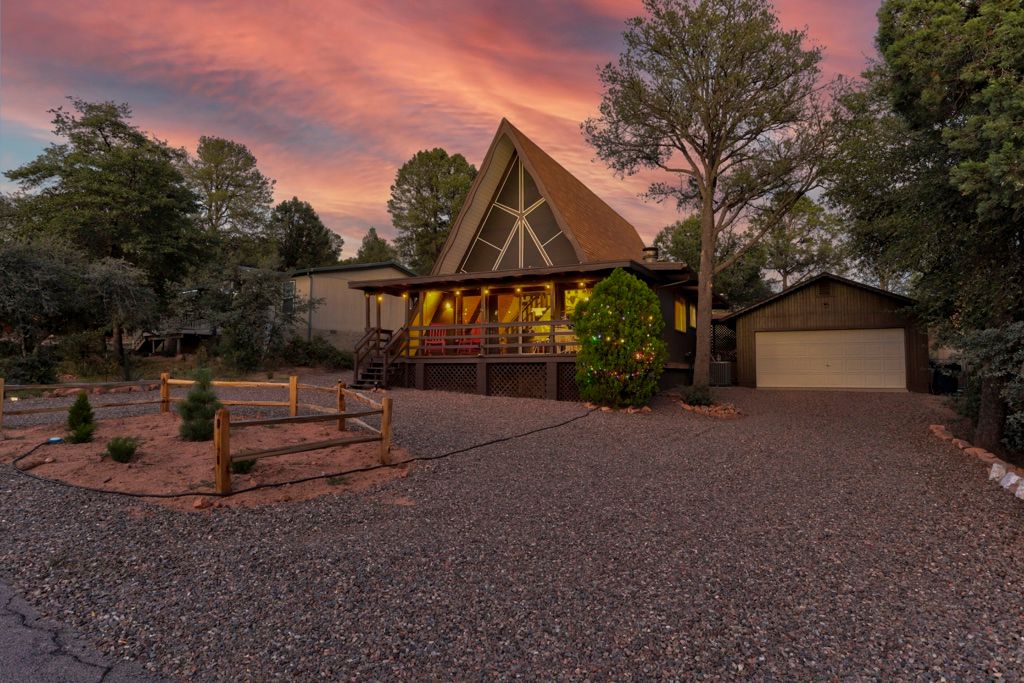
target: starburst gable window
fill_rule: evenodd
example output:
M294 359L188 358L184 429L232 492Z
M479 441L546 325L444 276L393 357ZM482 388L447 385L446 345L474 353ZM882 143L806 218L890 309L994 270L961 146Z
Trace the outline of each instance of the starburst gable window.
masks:
M461 270L465 272L512 270L578 263L575 251L568 239L561 230L547 201L541 194L534 180L517 155L513 155L503 175L494 199L464 259Z

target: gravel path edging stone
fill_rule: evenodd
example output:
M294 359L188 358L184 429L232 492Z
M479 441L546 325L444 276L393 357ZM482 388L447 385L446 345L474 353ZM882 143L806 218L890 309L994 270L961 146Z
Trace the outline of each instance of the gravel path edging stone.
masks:
M1007 462L985 449L974 446L966 440L955 438L943 424L932 424L928 427L935 436L954 445L966 454L971 456L990 466L988 478L999 483L1000 487L1012 494L1019 499L1024 500L1024 469Z

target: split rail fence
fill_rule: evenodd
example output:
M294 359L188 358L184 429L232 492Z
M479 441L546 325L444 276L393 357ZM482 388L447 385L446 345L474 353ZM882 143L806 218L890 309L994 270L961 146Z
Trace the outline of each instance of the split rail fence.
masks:
M335 389L313 385L304 385L305 389L336 392L336 411L322 412L324 408L311 403L303 406L320 414L236 421L232 422L229 408L218 409L214 422L215 471L215 488L218 494L231 493L231 463L238 461L248 461L360 443L379 442L380 464L388 465L391 443L392 399L388 396L379 403L362 394L347 389L343 383L339 383ZM336 421L338 432L345 432L347 419L353 421L368 431L367 433L326 440L304 442L270 449L244 451L236 453L231 452L231 434L233 430L259 426ZM346 412L346 396L351 396L370 405L370 409ZM360 418L380 415L380 429L374 428Z
M229 408L220 408L214 419L215 487L217 492L223 494L231 492L231 462L253 460L359 443L380 442L380 464L388 464L391 444L392 399L387 397L378 402L363 394L349 389L341 381L334 387L298 383L298 376L290 376L288 382L211 380L212 387L237 388L281 389L287 391L287 400L273 401L218 399L223 406L266 407L288 408L289 416L260 419L232 421ZM231 454L231 431L250 427L307 423L336 421L338 430L343 433L349 420L368 433L321 441L306 442L275 448ZM152 380L118 382L43 384L6 384L0 377L0 429L3 423L5 392L63 389L112 389L118 387L147 387L156 383ZM169 412L171 404L185 400L171 395L171 388L192 386L196 380L172 378L169 373L162 373L159 383L160 398L151 400L121 401L92 404L94 409L149 405L159 405L162 413ZM298 403L300 390L335 394L337 409L331 410L313 403ZM22 415L67 412L68 406L8 410L6 415ZM369 406L367 410L346 411L346 398L353 398ZM368 424L361 418L380 415L380 429ZM312 415L298 415L300 407L316 413Z

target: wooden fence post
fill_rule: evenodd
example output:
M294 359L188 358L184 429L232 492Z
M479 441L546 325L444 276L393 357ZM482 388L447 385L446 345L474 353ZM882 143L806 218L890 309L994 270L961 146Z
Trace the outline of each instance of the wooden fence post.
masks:
M0 429L2 429L3 421L3 415L5 396L5 382L4 378L0 377Z
M298 377L293 375L289 377L289 406L290 416L297 416L298 412Z
M345 391L346 384L340 381L337 384L337 413L342 414L346 411L344 389ZM345 418L340 416L338 419L338 431L344 431L346 427ZM2 388L2 384L0 384L0 388Z
M382 399L381 429L380 433L381 453L381 464L389 464L389 455L391 444L392 399L387 397Z
M222 408L216 412L214 424L214 441L216 458L215 473L215 485L217 493L226 494L231 492L231 477L230 466L231 462L230 447L230 413L228 409Z
M161 402L160 407L160 412L165 413L169 412L170 398L170 388L168 382L170 377L168 372L163 372L160 376L161 383L160 386L160 398Z

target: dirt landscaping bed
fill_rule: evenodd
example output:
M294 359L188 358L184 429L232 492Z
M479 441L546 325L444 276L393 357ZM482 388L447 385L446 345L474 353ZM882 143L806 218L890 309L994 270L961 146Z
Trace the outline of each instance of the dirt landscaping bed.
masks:
M177 436L181 418L173 413L156 413L143 416L100 419L92 442L80 444L61 443L43 446L18 464L19 468L35 475L82 486L134 493L163 494L181 493L212 494L215 456L212 442L185 442ZM192 511L209 507L249 507L278 502L304 500L334 493L362 490L379 483L408 475L408 467L402 466L239 493L229 497L191 496L176 498L149 498L145 500L181 510ZM260 459L248 474L235 474L232 478L233 489L239 492L254 486L290 481L376 465L380 463L380 445L370 442ZM334 422L251 427L232 435L232 450L240 452L343 437L352 433L338 431ZM49 437L63 435L63 427L51 424L6 431L0 443L0 462L9 463ZM138 451L129 463L119 463L104 455L107 443L116 436L135 437L139 442ZM410 454L393 447L390 461L406 460Z

